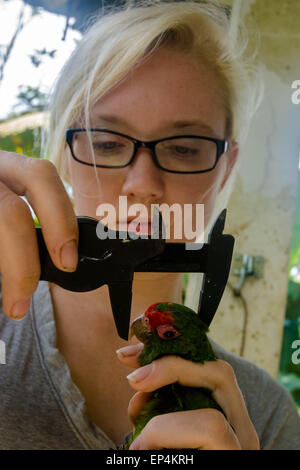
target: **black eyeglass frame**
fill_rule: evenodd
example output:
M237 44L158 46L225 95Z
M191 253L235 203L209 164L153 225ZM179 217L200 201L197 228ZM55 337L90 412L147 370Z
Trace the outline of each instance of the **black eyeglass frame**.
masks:
M228 149L229 144L227 140L222 140L205 136L185 135L179 135L173 136L151 141L141 141L122 133L102 128L92 128L88 129L80 128L66 129L66 141L70 149L72 157L77 161L82 164L94 167L118 169L119 168L123 168L130 165L134 159L139 148L142 147L149 148L151 151L152 158L156 166L166 172L181 174L194 174L205 173L213 170L216 166L220 158ZM214 165L210 169L195 171L187 171L185 172L166 169L160 165L155 150L155 146L159 143L168 140L174 140L180 138L198 138L204 140L210 141L215 143L217 148L216 160ZM131 141L134 145L133 154L129 161L124 165L115 166L90 163L79 160L75 155L73 151L73 137L76 132L89 132L104 132L123 137Z

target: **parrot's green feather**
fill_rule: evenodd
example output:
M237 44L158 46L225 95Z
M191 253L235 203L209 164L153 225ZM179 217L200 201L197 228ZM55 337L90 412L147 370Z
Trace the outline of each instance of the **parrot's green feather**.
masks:
M188 360L195 362L204 363L204 361L215 361L217 358L208 340L207 336L208 328L206 324L202 322L197 314L192 310L182 305L168 302L155 305L155 310L162 312L169 312L175 321L171 324L180 332L180 336L170 340L162 339L155 330L145 341L144 347L139 357L139 362L142 367L165 355L176 355ZM158 389L154 392L151 398L144 407L138 418L133 436L124 448L128 449L132 441L138 436L149 420L158 415L180 411L208 408L213 408L223 412L221 408L212 397L210 391L205 388L189 387L183 386L176 382Z
M213 399L209 391L204 388L195 388L182 386L177 383L160 388L156 391L150 401L146 404L141 413L131 442L137 437L150 419L157 415L179 411L192 410L206 408L215 408L222 412L222 410Z

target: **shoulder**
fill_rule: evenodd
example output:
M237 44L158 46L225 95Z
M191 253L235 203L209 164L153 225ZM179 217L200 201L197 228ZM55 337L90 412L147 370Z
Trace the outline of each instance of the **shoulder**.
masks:
M278 450L282 449L295 449L300 450L300 418L294 402L289 392L265 370L248 360L240 357L225 350L210 340L217 357L229 363L234 370L237 381L245 400L249 415L257 431L262 449L274 449Z

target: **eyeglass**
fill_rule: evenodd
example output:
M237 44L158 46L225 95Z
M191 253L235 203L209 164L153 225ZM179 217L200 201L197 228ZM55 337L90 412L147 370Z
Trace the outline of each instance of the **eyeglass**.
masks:
M152 141L140 141L124 134L106 129L90 128L92 129L68 129L66 132L66 141L69 146L72 157L77 161L83 164L95 167L106 168L122 168L130 165L133 161L140 147L150 148L154 163L162 170L173 173L202 173L210 171L214 169L223 153L227 152L228 146L228 141L203 136L185 135L174 136Z

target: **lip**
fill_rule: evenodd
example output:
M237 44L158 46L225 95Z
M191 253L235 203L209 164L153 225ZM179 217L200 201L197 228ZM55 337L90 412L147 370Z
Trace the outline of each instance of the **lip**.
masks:
M134 231L142 235L144 234L147 235L151 234L151 220L150 222L146 221L139 221L138 224L134 224L134 226L131 225L131 222L128 222L127 225L127 230L130 231Z
M134 232L141 234L145 234L147 235L151 234L151 223L152 225L151 219L141 219L137 217L139 216L131 216L124 220L119 220L117 223L119 227L119 230L123 230L127 231ZM131 225L131 222L136 219L137 219L137 223Z
M129 223L133 220L138 218L139 222L141 222L143 224L151 223L151 218L146 219L142 219L137 216L131 216L126 219L121 220L123 219L116 221L119 223Z

